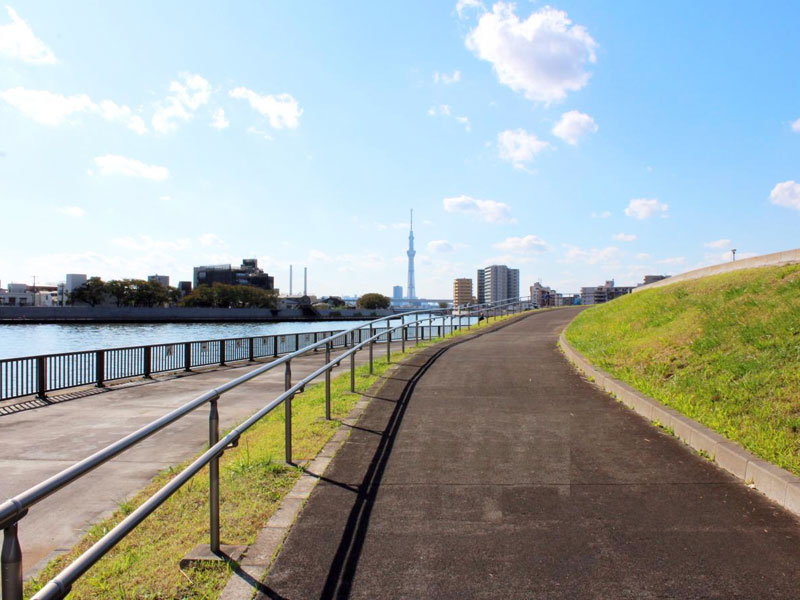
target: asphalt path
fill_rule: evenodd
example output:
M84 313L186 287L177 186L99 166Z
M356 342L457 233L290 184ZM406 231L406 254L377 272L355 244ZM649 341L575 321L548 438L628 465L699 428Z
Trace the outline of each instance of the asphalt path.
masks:
M257 364L241 364L147 381L141 380L100 390L85 390L54 397L54 404L0 416L0 499L10 498L173 410L201 394L266 362ZM70 548L78 541L88 527L109 515L123 502L148 484L161 470L184 461L205 448L208 434L208 408L201 407L138 445L34 506L18 526L26 576L40 568L52 555ZM219 402L221 431L237 425L280 394L284 388L284 370L281 366L225 394ZM293 380L298 381L324 364L324 351L292 360ZM356 353L356 364L362 364L368 360L366 351ZM348 358L334 373L348 372Z
M800 598L800 521L580 378L556 348L557 335L576 312L569 309L531 315L498 330L425 350L390 375L312 493L267 576L260 598Z

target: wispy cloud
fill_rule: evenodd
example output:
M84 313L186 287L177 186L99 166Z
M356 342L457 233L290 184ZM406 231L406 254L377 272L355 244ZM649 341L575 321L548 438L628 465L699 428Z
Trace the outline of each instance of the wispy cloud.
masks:
M180 73L178 79L171 82L169 86L169 95L162 101L157 104L151 121L154 130L163 134L171 132L177 129L177 121L190 121L200 106L206 105L209 101L211 93L211 85L207 80L198 74Z
M617 241L632 242L636 240L637 238L636 234L617 233L612 236L613 239Z
M444 199L443 202L444 209L448 212L470 215L487 222L497 224L511 224L516 222L516 219L511 216L511 211L510 206L504 203L491 200L485 200L477 199L464 195Z
M451 118L462 124L467 132L471 132L471 125L468 117L453 114L451 107L445 104L431 106L426 113L430 116L437 116Z
M794 209L800 211L800 185L793 180L789 180L778 184L773 188L770 194L770 202L776 205Z
M719 240L708 242L704 244L705 247L714 248L725 248L731 245L731 239L719 239Z
M220 130L227 128L231 124L228 120L225 115L224 109L220 108L215 111L212 117L211 127Z
M291 129L297 128L303 111L294 97L287 93L272 95L261 95L245 87L238 87L228 92L231 98L247 100L252 108L268 119L271 128L278 130L286 128Z
M528 163L532 162L535 156L548 147L548 143L540 140L534 135L522 129L501 131L498 135L497 142L500 158L509 162L517 169L524 169Z
M434 83L441 83L447 85L459 82L461 79L461 74L459 70L454 70L452 74L436 72L434 73L433 78Z
M573 110L562 114L557 124L553 127L552 132L555 136L572 145L576 145L582 137L590 133L594 133L598 131L598 127L592 117L587 114Z
M640 220L644 220L657 215L663 217L667 217L668 205L654 198L652 199L640 198L631 200L628 206L624 211L627 216Z
M552 247L543 239L535 235L528 235L523 237L510 237L500 242L493 245L496 248L516 254L540 254L552 250Z
M99 170L99 174L103 176L113 176L117 175L122 176L143 178L154 181L161 181L166 180L169 176L169 171L166 167L154 165L148 165L138 160L118 155L106 155L94 158L94 162Z
M10 6L5 6L12 23L0 25L0 53L33 64L54 64L58 62L53 52L43 41L36 37L28 23L20 17Z
M57 212L64 215L75 218L84 216L85 212L83 208L75 206L66 206L66 207L57 208Z

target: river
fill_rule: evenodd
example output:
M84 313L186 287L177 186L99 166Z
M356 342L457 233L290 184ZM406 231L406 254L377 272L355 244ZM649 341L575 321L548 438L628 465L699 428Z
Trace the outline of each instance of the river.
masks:
M367 321L320 321L312 322L217 323L105 324L0 324L0 359L96 349L215 339L350 329ZM394 324L400 323L394 318Z

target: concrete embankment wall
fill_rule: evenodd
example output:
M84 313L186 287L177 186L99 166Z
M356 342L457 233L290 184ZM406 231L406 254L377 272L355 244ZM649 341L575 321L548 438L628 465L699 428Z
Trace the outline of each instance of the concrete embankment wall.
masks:
M650 284L634 288L634 292L661 287L675 283L743 269L773 266L781 266L800 263L800 249L796 249L749 258L697 269Z
M297 309L277 310L250 308L227 309L221 308L188 308L180 307L158 308L144 308L101 306L53 307L18 307L2 306L0 310L0 323L72 323L87 322L126 323L191 322L253 322L276 321L312 321L366 319L393 314L391 310L370 310L344 309L340 311L320 311L320 317L304 316L302 311Z

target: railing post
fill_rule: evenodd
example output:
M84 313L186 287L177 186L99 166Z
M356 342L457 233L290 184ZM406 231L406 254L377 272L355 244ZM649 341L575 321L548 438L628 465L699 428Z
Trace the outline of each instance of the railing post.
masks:
M370 339L369 346L369 373L372 374L373 372L373 352L374 340Z
M37 391L36 396L42 400L46 399L47 385L47 367L46 356L39 356L36 358L37 380Z
M318 340L318 332L315 331L314 334L313 339L313 343L316 344ZM313 352L317 352L319 348L315 347L313 351Z
M151 378L152 364L152 346L145 346L143 354L143 371L144 377L148 379Z
M95 365L96 387L104 387L104 375L105 371L104 364L104 350L98 350L95 354Z
M405 354L405 345L407 334L407 327L405 323L403 323L403 325L401 329L401 352Z
M350 354L350 384L351 392L354 393L355 391L355 352Z
M329 367L325 373L325 416L326 420L331 420L331 368ZM330 362L331 342L327 342L325 346L325 361L327 365Z
M278 350L278 339L279 339L277 335L273 336L272 335L273 341L273 358L277 358L279 353Z
M254 338L250 336L249 341L249 362L254 362Z
M391 340L392 332L387 322L386 345L386 353L387 363L391 363Z
M211 459L209 466L209 499L210 549L212 553L217 554L220 552L220 542L219 495L220 491L219 486L219 454ZM217 399L210 400L209 425L209 447L213 447L219 440L219 423L218 404Z
M4 528L4 534L2 550L0 557L1 564L0 568L2 581L2 596L3 600L22 600L23 596L23 584L22 553L18 537L18 523L16 522Z
M184 356L185 366L184 371L191 371L191 345L189 341L184 344Z
M299 334L300 333L296 333L295 336L295 351L299 350L300 349Z
M293 396L289 396L284 402L285 410L285 459L287 464L292 464L292 402ZM291 361L287 361L285 364L285 391L292 387Z
M220 357L220 366L225 366L226 358L226 340L222 339L219 343L220 349L219 353Z

